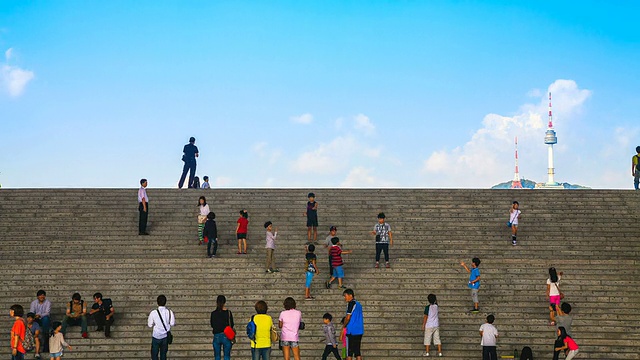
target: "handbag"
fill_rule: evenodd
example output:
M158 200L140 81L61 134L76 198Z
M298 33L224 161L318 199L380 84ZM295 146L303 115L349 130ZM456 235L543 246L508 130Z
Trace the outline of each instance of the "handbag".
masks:
M168 331L164 323L161 315L159 311L159 309L157 309L157 312L158 314L164 329L167 331L167 341L168 344L172 344L173 340L173 336L171 332L172 331ZM171 310L169 310L170 316L169 321L171 317Z
M306 325L302 320L299 325L299 330L305 330Z
M275 327L275 326L272 325L270 336L271 338L271 342L275 342L279 341L279 335Z
M228 339L233 343L231 344L235 344L236 341L235 336L236 338L236 333L234 329L230 326L231 322L230 321L231 313L227 309L229 317L229 322L228 320L229 325L224 328L223 332Z
M564 299L565 296L561 291L559 287L559 284L557 283L555 283L557 289L559 293L560 298L561 300Z

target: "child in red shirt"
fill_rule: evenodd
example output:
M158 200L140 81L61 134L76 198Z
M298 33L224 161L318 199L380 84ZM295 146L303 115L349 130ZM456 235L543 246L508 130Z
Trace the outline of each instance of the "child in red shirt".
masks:
M24 314L24 308L20 305L17 304L10 307L10 316L16 320L12 326L10 340L12 352L12 359L23 360L26 352L22 344L25 338L26 332L26 323L22 317Z
M238 243L238 250L237 254L247 254L247 243L246 241L248 229L248 212L244 209L239 212L240 216L237 222L237 227L236 231Z

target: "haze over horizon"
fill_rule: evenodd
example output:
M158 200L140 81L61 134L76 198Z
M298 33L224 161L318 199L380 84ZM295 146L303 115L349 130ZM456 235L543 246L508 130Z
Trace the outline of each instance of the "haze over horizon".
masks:
M635 19L640 3L603 4L595 1L550 3L486 1L482 2L374 2L216 1L212 2L88 1L30 2L7 0L0 3L0 179L1 188L42 187L137 187L139 178L149 178L151 188L176 186L182 168L181 149L193 135L200 150L198 176L210 175L213 187L294 187L298 188L365 187L487 188L514 177L513 140L518 136L521 178L545 181L548 155L543 140L547 122L547 92L552 92L555 130L559 139L555 151L556 180L596 188L633 189L630 162L639 141L640 68L640 27Z

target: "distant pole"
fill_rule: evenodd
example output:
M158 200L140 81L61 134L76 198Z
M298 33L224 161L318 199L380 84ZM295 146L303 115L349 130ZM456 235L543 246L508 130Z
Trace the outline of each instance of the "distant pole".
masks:
M520 178L519 171L518 150L518 140L516 136L515 141L515 169L514 180L512 181L511 188L514 189L522 189L523 187Z

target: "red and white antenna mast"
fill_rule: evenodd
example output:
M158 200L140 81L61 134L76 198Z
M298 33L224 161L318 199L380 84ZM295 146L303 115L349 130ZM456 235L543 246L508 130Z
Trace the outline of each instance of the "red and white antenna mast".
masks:
M518 151L517 145L518 143L517 136L515 139L515 169L514 180L512 181L511 188L514 189L522 189L523 187L520 178L519 172Z
M553 128L552 115L552 107L551 96L551 92L549 92L549 103L548 120L548 128Z

